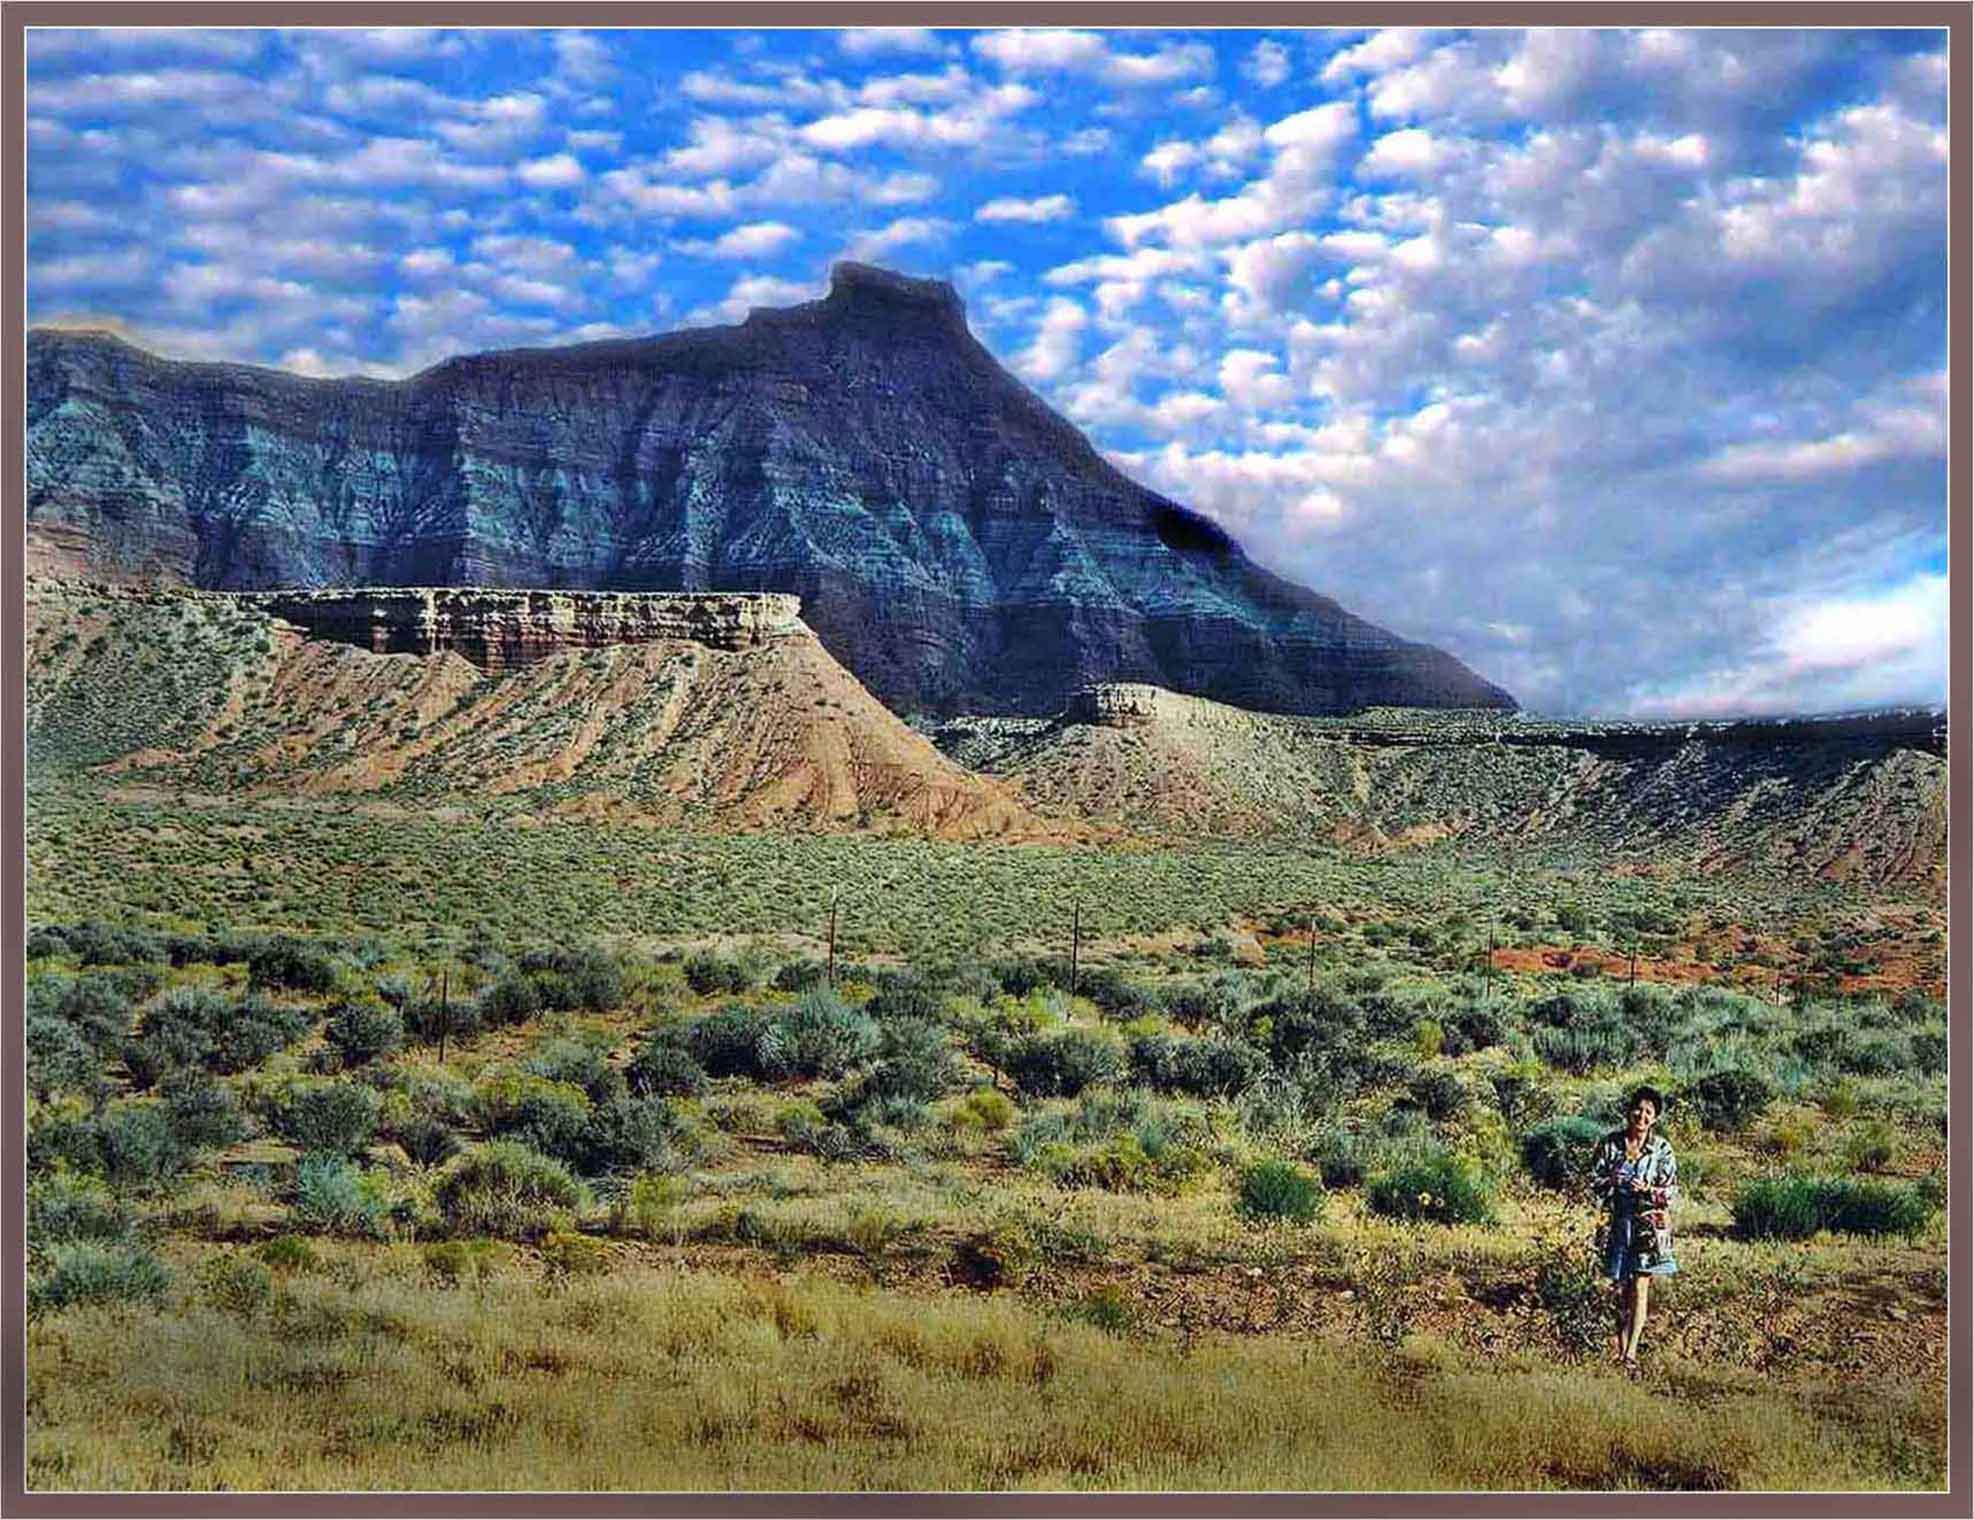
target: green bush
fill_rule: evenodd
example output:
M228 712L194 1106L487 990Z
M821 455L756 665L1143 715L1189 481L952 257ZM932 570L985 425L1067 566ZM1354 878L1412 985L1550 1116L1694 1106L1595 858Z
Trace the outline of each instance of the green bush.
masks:
M667 1031L662 1031L642 1045L629 1068L630 1085L635 1092L647 1096L670 1096L693 1097L704 1093L708 1082L708 1073L696 1058Z
M395 1010L381 1003L353 1002L340 1003L331 1013L324 1027L325 1038L345 1069L359 1067L396 1052L404 1043L406 1033L403 1017Z
M767 1025L762 1016L740 1004L729 1004L714 1013L695 1020L683 1027L684 1047L711 1078L740 1076L760 1078L764 1073L761 1056L761 1044Z
M1687 1084L1681 1096L1693 1109L1703 1126L1713 1130L1743 1131L1768 1108L1775 1096L1771 1084L1757 1073L1741 1068L1724 1068L1704 1074Z
M1236 1193L1236 1208L1243 1217L1256 1221L1283 1220L1299 1224L1312 1223L1321 1217L1325 1201L1323 1186L1318 1178L1289 1162L1265 1158L1246 1167L1239 1174Z
M581 1132L577 1164L582 1172L590 1175L672 1168L678 1162L680 1145L688 1132L669 1103L662 1098L622 1096L596 1106Z
M729 956L700 953L688 957L683 964L682 971L687 984L695 994L703 996L716 993L741 994L751 991L758 984L752 967L740 960Z
M1735 1233L1751 1239L1804 1239L1824 1230L1872 1236L1915 1234L1924 1229L1936 1208L1917 1188L1858 1180L1791 1176L1760 1179L1739 1189L1732 1202Z
M222 1149L246 1137L251 1129L232 1089L202 1071L179 1070L166 1077L158 1088L171 1132L186 1149Z
M1023 1094L1036 1097L1077 1096L1092 1087L1120 1083L1128 1072L1126 1053L1116 1039L1100 1032L1073 1028L1054 1033L1007 1037L990 1033L983 1036L978 1048L983 1058L1006 1074Z
M522 1064L522 1072L550 1081L579 1087L594 1104L624 1096L628 1089L625 1075L609 1062L605 1047L584 1040L558 1038L546 1042L531 1052Z
M1466 1088L1454 1072L1443 1069L1435 1069L1419 1074L1408 1086L1409 1095L1432 1122L1443 1122L1457 1118L1468 1110L1471 1100Z
M623 969L609 953L594 946L574 949L535 950L525 953L520 960L521 971L536 978L539 985L546 986L546 978L555 977L560 995L553 1003L545 995L542 1000L549 1006L603 1012L616 1008L624 999Z
M361 1152L374 1139L382 1104L376 1091L355 1081L323 1081L297 1085L286 1094L275 1114L276 1130L304 1152L348 1156Z
M1446 1224L1475 1224L1491 1222L1494 1217L1489 1187L1476 1165L1443 1150L1433 1149L1375 1178L1367 1188L1366 1201L1373 1212L1390 1218Z
M335 990L337 975L335 961L326 950L305 941L277 936L257 947L248 957L250 985L255 988L280 988L314 994L325 994Z
M852 1008L830 989L816 989L802 995L795 1005L773 1014L760 1034L758 1048L761 1071L770 1078L837 1078L876 1055L881 1038L877 1023L864 1011Z
M502 978L487 988L479 997L476 1007L476 1021L487 1028L499 1028L523 1023L539 1014L543 1007L540 989L535 980L524 975L514 974Z
M365 1185L364 1175L348 1161L337 1155L317 1154L303 1157L297 1168L292 1205L294 1222L309 1230L365 1238L376 1238L384 1232L389 1210L377 1193Z
M44 1102L58 1093L96 1094L107 1087L102 1058L70 1023L52 1015L29 1011L23 1025L27 1089Z
M1523 1136L1521 1143L1522 1159L1532 1179L1541 1186L1556 1189L1573 1189L1586 1178L1594 1148L1603 1137L1606 1128L1593 1120L1579 1116L1562 1116L1536 1125Z
M451 1162L435 1188L434 1202L452 1233L532 1239L554 1230L568 1229L575 1214L587 1203L587 1191L561 1163L510 1141L496 1141L472 1148Z
M412 1160L424 1166L438 1166L459 1152L461 1143L455 1131L441 1119L433 1115L425 1114L415 1116L394 1129L392 1137Z
M254 1254L259 1261L270 1268L279 1271L312 1271L321 1265L320 1257L306 1239L293 1233L274 1238L257 1247Z
M1356 1186L1363 1181L1367 1170L1367 1160L1363 1143L1352 1132L1334 1129L1325 1132L1310 1149L1308 1158L1316 1167L1324 1187L1333 1190Z
M954 1113L955 1121L962 1126L996 1132L1006 1129L1013 1121L1016 1111L1013 1101L994 1087L981 1087L966 1096Z
M129 1102L110 1105L92 1122L105 1177L120 1191L149 1191L169 1187L186 1165L190 1156L173 1130L168 1113L158 1104Z
M1244 1043L1225 1039L1180 1038L1157 1033L1137 1036L1130 1043L1131 1081L1158 1091L1206 1098L1236 1096L1254 1085L1266 1072L1266 1062L1258 1050Z
M39 1255L57 1246L80 1241L105 1241L123 1238L129 1228L129 1218L114 1198L101 1184L83 1178L56 1176L32 1182L26 1192L25 1233L29 1253Z
M957 1086L963 1074L944 1025L920 1017L899 1015L881 1024L874 1063L860 1083L859 1101L909 1101L923 1104L935 1101Z
M171 1287L171 1274L148 1250L137 1246L109 1246L82 1240L51 1251L49 1270L28 1280L27 1305L30 1315L53 1312L80 1305L113 1304L160 1305Z

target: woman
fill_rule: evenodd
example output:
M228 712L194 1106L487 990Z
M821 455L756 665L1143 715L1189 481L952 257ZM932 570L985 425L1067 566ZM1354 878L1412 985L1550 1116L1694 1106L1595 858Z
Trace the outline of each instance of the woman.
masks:
M1592 1191L1606 1209L1604 1241L1605 1274L1617 1287L1617 1356L1627 1369L1637 1368L1639 1341L1646 1321L1651 1278L1676 1273L1669 1214L1676 1192L1676 1165L1671 1145L1653 1130L1665 1106L1663 1095L1650 1086L1640 1086L1627 1101L1627 1127L1611 1132L1599 1144L1592 1167Z

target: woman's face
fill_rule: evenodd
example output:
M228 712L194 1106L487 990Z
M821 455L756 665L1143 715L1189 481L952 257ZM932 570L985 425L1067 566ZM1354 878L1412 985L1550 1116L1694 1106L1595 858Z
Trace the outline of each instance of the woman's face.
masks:
M1657 1119L1657 1105L1649 1098L1640 1097L1632 1106L1629 1112L1630 1126L1633 1133L1640 1135L1648 1133Z

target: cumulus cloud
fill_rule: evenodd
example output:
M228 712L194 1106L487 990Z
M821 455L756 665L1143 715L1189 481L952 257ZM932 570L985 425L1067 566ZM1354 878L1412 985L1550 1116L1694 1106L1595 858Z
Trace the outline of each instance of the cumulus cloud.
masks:
M1036 198L1002 197L985 202L975 210L974 220L984 222L1040 223L1063 220L1075 215L1076 205L1074 198L1065 194L1056 194Z
M939 51L941 46L937 34L928 27L863 27L847 29L838 34L837 40L840 50L853 57L862 58L891 53L927 53Z
M739 225L713 240L687 240L674 244L678 251L697 257L722 260L747 260L771 257L781 252L803 236L799 230L784 223L769 221Z

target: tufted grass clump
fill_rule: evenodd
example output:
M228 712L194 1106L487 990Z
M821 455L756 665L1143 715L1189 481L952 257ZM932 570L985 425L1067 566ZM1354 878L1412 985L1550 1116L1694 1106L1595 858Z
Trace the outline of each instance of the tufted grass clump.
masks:
M1759 1179L1742 1187L1731 1203L1736 1233L1746 1238L1801 1240L1825 1231L1871 1236L1901 1235L1909 1238L1923 1230L1936 1212L1933 1204L1918 1188L1856 1179L1790 1176Z
M82 1305L155 1305L163 1302L171 1284L171 1272L148 1250L140 1246L80 1241L52 1250L47 1271L29 1278L26 1303L30 1314L48 1313Z
M472 1148L451 1162L436 1186L433 1200L448 1228L455 1234L534 1239L553 1231L568 1229L588 1200L588 1192L564 1165L513 1141L495 1141Z

